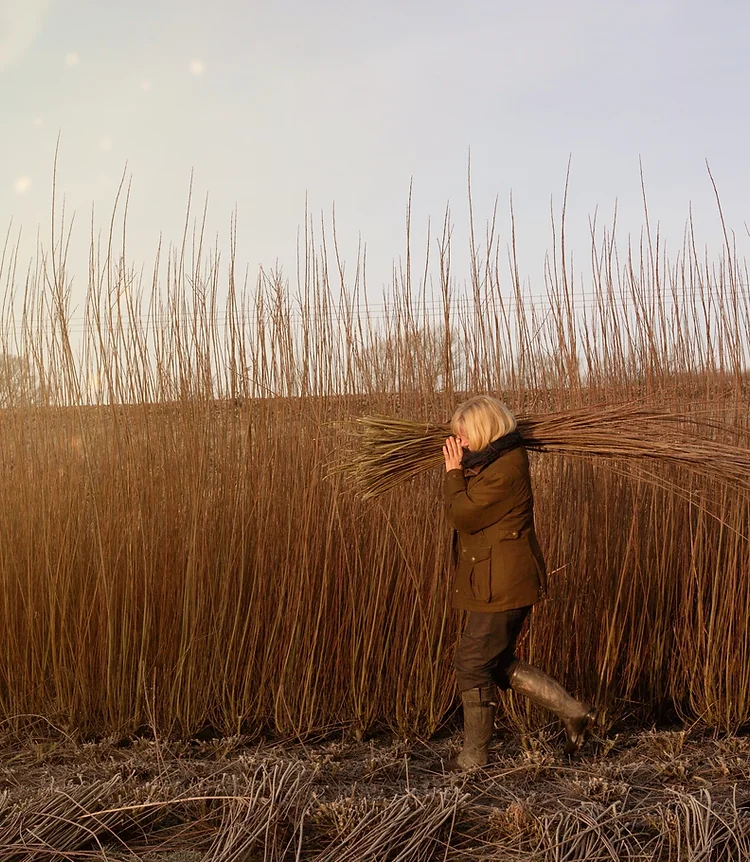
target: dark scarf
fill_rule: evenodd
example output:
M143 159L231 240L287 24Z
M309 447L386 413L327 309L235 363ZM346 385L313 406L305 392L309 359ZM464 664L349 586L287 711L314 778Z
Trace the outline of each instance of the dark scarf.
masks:
M503 454L522 445L522 440L518 431L514 431L499 438L480 451L474 451L466 450L463 454L461 462L462 469L467 473L475 475L494 461Z

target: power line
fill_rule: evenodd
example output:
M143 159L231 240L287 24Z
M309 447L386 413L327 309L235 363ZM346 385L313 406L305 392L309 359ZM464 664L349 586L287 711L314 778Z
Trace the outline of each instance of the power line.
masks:
M443 322L446 312L452 318L493 312L496 318L499 312L504 316L523 310L553 310L555 301L562 315L568 312L568 299L543 294L527 295L520 299L496 297L484 294L478 306L473 296L453 299L447 307L442 300L419 302L408 308L394 299L393 304L370 302L342 308L339 303L333 303L323 310L319 307L283 309L280 321L297 325L320 322L344 323L350 321L352 326L376 322L392 321L402 315L417 323L423 320ZM702 311L701 303L705 301L718 312L721 306L731 305L736 298L747 299L750 295L750 288L742 287L719 293L693 288L685 288L642 297L624 296L615 291L605 294L593 292L571 295L569 307L574 312L598 310L645 308L679 309L679 299L692 299L694 306ZM255 310L234 313L223 310L211 315L203 315L194 308L176 312L172 310L159 313L145 312L137 316L111 314L104 319L102 331L106 336L109 322L116 324L115 332L136 328L150 332L197 322L199 327L204 324L227 327L232 324L245 328L263 325L272 330L276 312L270 303L262 312ZM97 322L83 315L65 318L65 330L72 335L98 331ZM19 333L25 328L29 333L50 332L61 328L60 319L40 323L6 323L4 328Z

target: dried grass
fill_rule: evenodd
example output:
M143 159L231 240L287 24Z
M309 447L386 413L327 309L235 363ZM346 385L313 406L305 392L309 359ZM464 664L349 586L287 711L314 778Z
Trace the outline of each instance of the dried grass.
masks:
M0 819L3 859L20 862L43 859L192 862L230 862L242 859L309 859L318 862L357 862L361 860L499 860L588 862L592 860L724 860L738 862L750 858L748 739L711 740L685 732L658 732L622 736L587 746L583 757L571 763L545 735L529 735L520 749L511 736L497 744L489 767L463 776L444 772L440 766L455 751L456 741L439 740L426 747L390 740L366 743L329 740L305 744L255 745L237 737L189 746L136 740L129 750L106 742L78 747L64 742L42 756L4 751L6 795Z

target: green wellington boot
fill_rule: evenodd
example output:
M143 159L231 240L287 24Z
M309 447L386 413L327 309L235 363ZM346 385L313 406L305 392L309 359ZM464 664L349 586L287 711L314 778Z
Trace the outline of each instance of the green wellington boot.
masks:
M567 738L565 754L576 754L584 741L586 729L596 717L597 711L589 705L573 698L560 684L537 668L519 660L509 674L510 685L514 691L527 697L533 702L550 710L560 718L566 731Z
M464 739L463 748L455 759L449 763L449 768L464 771L477 767L485 766L488 761L488 751L494 729L494 723L497 707L497 693L494 685L478 687L462 692L464 724Z

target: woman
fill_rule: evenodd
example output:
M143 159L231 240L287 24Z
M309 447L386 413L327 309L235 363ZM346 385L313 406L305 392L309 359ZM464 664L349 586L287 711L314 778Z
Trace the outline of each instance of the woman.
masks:
M510 688L552 711L562 720L567 736L566 753L576 753L583 741L586 728L595 716L595 710L570 696L555 680L514 656L515 643L532 605L542 598L547 583L544 560L535 533L528 457L516 428L516 419L504 404L490 396L477 396L459 405L451 421L452 436L447 439L443 448L446 467L444 490L448 522L458 533L458 561L453 588L452 606L469 613L456 656L457 683L462 697L464 720L464 745L456 760L460 769L486 765L497 705L497 690Z

